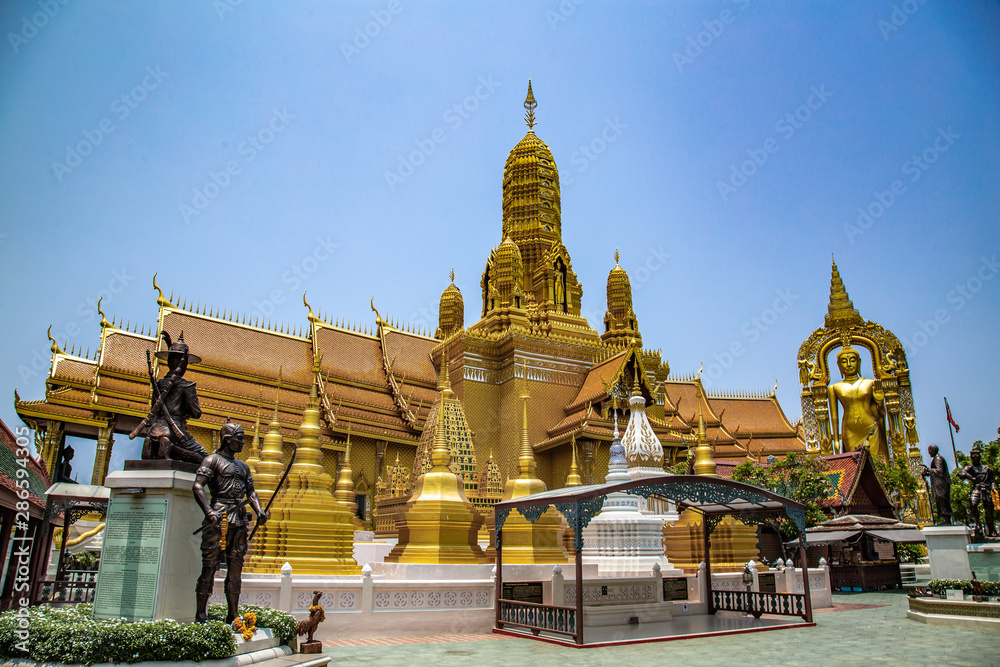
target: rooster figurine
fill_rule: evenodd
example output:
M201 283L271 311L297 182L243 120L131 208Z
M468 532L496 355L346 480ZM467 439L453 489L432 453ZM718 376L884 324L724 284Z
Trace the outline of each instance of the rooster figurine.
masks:
M319 591L314 591L312 603L309 609L309 617L298 622L296 626L296 636L307 634L307 640L300 645L299 649L300 653L320 653L322 649L322 645L320 641L314 640L314 634L319 624L325 620L325 610L319 603L322 593Z

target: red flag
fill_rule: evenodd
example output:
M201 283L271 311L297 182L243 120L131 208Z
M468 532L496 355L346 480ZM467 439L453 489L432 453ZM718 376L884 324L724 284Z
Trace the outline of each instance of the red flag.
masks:
M950 410L950 407L948 403L946 397L945 399L947 418L947 420L955 430L955 432L959 432L960 428L958 424L955 421Z

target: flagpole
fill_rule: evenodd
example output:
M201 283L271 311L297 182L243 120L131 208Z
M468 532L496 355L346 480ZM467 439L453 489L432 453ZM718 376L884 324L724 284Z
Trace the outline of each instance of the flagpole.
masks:
M949 433L951 438L951 442L953 449L953 454L955 462L956 469L958 468L959 464L957 457L957 452L954 439L954 433L952 427L952 422L950 418L950 408L948 405L947 398L944 396L944 400L946 408L946 414L949 418L947 419L949 427Z

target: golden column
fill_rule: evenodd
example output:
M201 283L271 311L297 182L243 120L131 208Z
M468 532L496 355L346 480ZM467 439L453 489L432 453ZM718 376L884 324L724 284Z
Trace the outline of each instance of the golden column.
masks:
M516 510L510 513L503 526L503 561L508 564L568 563L569 558L562 544L563 520L561 515L551 506L537 521L531 523ZM522 366L522 391L520 397L523 403L522 414L522 433L519 459L519 476L507 482L502 502L546 491L548 487L535 475L536 461L528 433L527 402L530 397L527 387L527 364Z
M276 500L271 509L271 518L266 525L268 539L261 543L260 554L251 558L247 566L248 571L276 573L287 560L295 572L302 574L360 574L360 569L352 556L354 527L351 522L351 513L331 494L332 479L320 463L322 455L319 439L321 433L317 386L314 379L308 402L302 416L296 448L296 458L288 476L287 489L278 489ZM268 447L275 444L269 431L258 467L263 484L271 483L275 452ZM271 430L276 428L277 408Z
M445 434L445 420L451 417L457 420L462 410L461 404L452 391L446 370L442 370L439 385L440 394L433 442L430 458L431 468L418 477L402 518L397 521L399 542L385 558L385 562L422 563L478 564L488 562L476 538L484 520L464 495L464 480L450 469L451 453ZM447 355L443 355L442 365L447 364Z
M114 431L116 424L116 417L112 416L109 420L107 426L98 429L97 445L96 449L91 485L103 485L105 479L108 473L111 455L114 442Z

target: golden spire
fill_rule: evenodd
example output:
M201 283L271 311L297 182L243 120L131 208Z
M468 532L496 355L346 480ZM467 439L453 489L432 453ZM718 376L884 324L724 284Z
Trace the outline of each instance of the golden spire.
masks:
M249 467L252 475L256 475L256 467L260 460L260 439L259 434L261 407L261 394L259 394L257 405L257 410L254 428L254 436L247 457L245 461Z
M520 453L518 458L520 474L520 479L534 479L534 473L536 466L533 449L531 445L528 431L527 402L530 397L527 385L527 365L525 360L522 365L522 388L520 398L523 402L522 419L522 433Z
M717 476L713 448L707 441L706 431L702 409L702 401L703 395L701 391L700 382L696 387L696 391L698 406L698 444L695 450L695 457L694 470L696 475L711 476Z
M455 275L454 268L452 268L450 272L450 278L451 284L454 284Z
M863 325L864 321L850 299L840 275L835 260L833 260L830 293L830 299L828 307L828 312L825 318L825 328L844 328L854 325Z
M616 268L620 268L620 257L619 250L616 248L614 256L615 258L616 264Z
M334 495L338 502L348 508L353 516L357 510L357 504L355 501L355 485L353 479L353 473L350 463L350 453L351 449L350 436L350 428L348 425L347 437L343 463L336 483Z
M576 438L573 434L571 442L571 450L572 454L570 469L569 473L566 478L565 487L573 487L582 485L582 478L579 472L577 461L577 455Z
M448 354L448 348L443 349L441 365L439 371L439 377L437 389L441 392L443 398L453 398L454 394L451 388L449 369L450 362Z
M534 111L537 106L537 103L533 95L530 78L529 78L527 95L524 103L524 107L526 111L525 119L530 131L536 123L535 118Z

